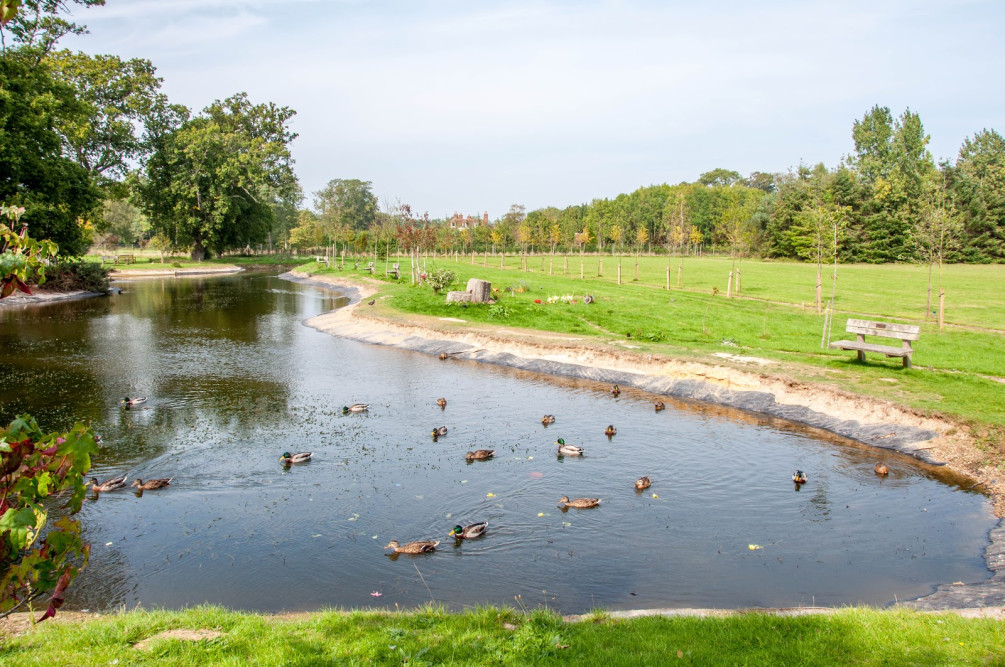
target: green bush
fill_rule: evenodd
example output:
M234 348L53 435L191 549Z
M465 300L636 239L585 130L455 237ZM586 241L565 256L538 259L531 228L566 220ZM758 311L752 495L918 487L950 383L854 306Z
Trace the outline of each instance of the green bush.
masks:
M438 293L453 284L456 278L456 274L452 271L445 269L436 269L430 273L427 279L433 290Z
M87 262L80 260L63 259L46 269L46 288L58 291L71 291L82 290L92 292L107 293L109 286L108 269L95 262Z

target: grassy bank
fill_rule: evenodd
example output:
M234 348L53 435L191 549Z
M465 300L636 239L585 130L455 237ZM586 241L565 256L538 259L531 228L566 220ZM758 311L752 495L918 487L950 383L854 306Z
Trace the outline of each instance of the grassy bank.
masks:
M492 607L456 614L434 608L411 613L329 612L279 617L230 612L214 607L175 612L132 612L101 617L83 622L47 623L5 642L0 650L0 663L20 666L66 664L245 664L270 665L343 664L560 664L565 665L748 664L752 665L917 664L1004 664L1005 626L999 620L962 618L953 614L932 615L899 610L844 609L832 614L784 617L754 613L719 618L677 617L647 617L620 620L598 614L583 623L567 623L549 611L524 613ZM156 635L180 629L213 631L219 635L199 642Z
M470 256L425 261L424 271L446 268L457 273L459 286L472 277L487 279L500 291L497 305L462 307L446 304L443 296L408 284L407 260L399 260L404 270L402 280L387 280L380 293L390 298L381 300L391 311L462 319L466 322L561 332L619 348L729 364L713 354L752 356L772 361L770 365L752 368L811 382L823 382L856 393L886 399L932 414L940 413L974 423L993 454L1001 447L999 432L1005 425L1005 331L994 327L1005 326L1005 295L993 286L1005 280L1005 266L949 266L944 269L948 325L941 331L933 318L924 318L928 271L920 267L896 265L841 266L839 270L836 310L828 333L824 329L825 318L813 308L816 268L808 264L744 261L741 298L725 298L730 262L722 259L684 258L683 288L676 288L677 259L672 260L672 289L665 289L666 258L640 258L639 281L634 280L634 257L622 258L622 285L617 285L617 258L592 256L582 259L584 279L579 278L581 257L570 255L566 274L564 257L532 256L522 270L519 257L509 257L500 269L500 257L477 255L473 265ZM848 337L843 328L848 317L892 319L921 325L921 338L915 345L914 368L903 369L900 360L869 354L865 365L857 362L854 353L821 348L821 340ZM369 276L348 266L342 271L305 265L310 272ZM572 302L548 303L550 297L572 296ZM592 305L582 302L586 293L596 298ZM379 278L383 262L377 262Z

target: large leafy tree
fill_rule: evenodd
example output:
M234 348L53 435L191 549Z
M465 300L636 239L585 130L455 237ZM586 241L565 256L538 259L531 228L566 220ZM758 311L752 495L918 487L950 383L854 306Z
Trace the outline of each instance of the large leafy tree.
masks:
M349 236L354 236L357 231L364 230L372 225L376 215L377 201L371 190L371 182L357 179L333 179L322 189L314 193L314 206L323 229L329 239L335 240Z
M296 136L287 126L295 111L272 103L253 104L243 92L222 101L216 101L199 116L186 120L177 128L163 132L154 142L155 148L138 183L138 194L155 230L162 232L176 246L191 245L193 259L202 259L209 255L266 241L274 221L272 203L276 198L295 197L297 186L289 145Z
M144 155L151 148L142 133L148 124L155 130L157 117L168 106L166 97L159 92L161 81L150 61L142 59L123 60L111 55L94 56L62 50L50 54L47 59L57 79L74 87L78 101L82 103L84 113L59 119L58 129L63 141L64 153L90 172L100 181L123 177L130 168L130 162Z
M27 211L21 221L28 224L32 237L55 241L64 255L80 255L86 250L81 223L99 207L102 197L89 171L64 155L58 127L67 122L85 122L88 111L87 105L78 100L72 87L54 78L48 67L38 63L31 49L6 51L0 59L0 200L9 205L24 206Z

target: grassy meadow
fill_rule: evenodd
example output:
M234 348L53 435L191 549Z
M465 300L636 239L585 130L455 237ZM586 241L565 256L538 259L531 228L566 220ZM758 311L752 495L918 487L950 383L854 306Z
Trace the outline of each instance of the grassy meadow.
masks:
M876 665L1004 665L1005 625L1001 621L897 610L842 609L831 614L788 617L749 613L726 617L647 617L614 620L600 612L583 622L567 623L551 611L484 608L457 614L430 607L413 613L335 612L273 617L205 607L182 611L134 612L104 616L81 623L47 623L0 645L0 664L31 666L100 664L245 665L383 664L442 665L530 664L539 665L650 665L665 664L824 665L847 664ZM171 629L214 630L219 636L199 641L153 637Z
M742 288L739 296L726 297L730 260L721 258L671 258L671 289L666 290L667 258L639 257L639 280L635 280L635 256L621 257L622 285L617 283L618 257L573 255L565 256L531 255L524 264L519 256L465 256L420 259L423 272L446 269L457 273L456 290L473 277L489 280L499 291L497 305L446 305L444 296L408 282L408 258L397 259L403 272L400 280L383 276L384 261L375 262L378 277L384 279L382 306L403 313L455 318L484 325L508 326L565 333L617 348L725 363L711 354L723 353L768 359L771 365L750 368L812 382L824 382L856 393L883 398L927 412L948 415L998 433L1005 425L1005 291L998 287L1005 281L1005 265L945 266L942 277L946 292L946 326L940 331L936 316L925 317L928 268L909 265L839 265L834 314L827 333L824 316L815 310L816 266L811 264L746 260L741 264ZM849 317L905 322L922 326L911 369L902 369L901 360L869 353L865 364L857 362L855 353L829 349L820 341L847 338L844 328ZM313 273L369 276L348 262L343 270L308 264L302 268ZM824 299L829 299L831 267L824 267ZM572 302L548 303L550 297L572 296ZM677 287L678 266L682 266L682 288ZM938 284L936 271L933 301L937 304ZM596 299L591 305L582 301L587 293ZM899 345L899 341L877 340L872 342Z

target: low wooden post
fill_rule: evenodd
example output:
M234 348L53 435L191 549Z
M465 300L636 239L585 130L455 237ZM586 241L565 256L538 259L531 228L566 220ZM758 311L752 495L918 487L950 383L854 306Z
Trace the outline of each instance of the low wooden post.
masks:
M553 256L549 258L549 275L553 275Z
M726 298L731 298L732 294L733 274L732 269L729 274L727 285L727 291Z
M619 263L618 269L617 282L618 286L622 284L622 276L621 265Z
M505 252L501 252L500 255L500 268L505 268Z
M581 253L581 279L585 279L585 264L584 266L585 261L583 256Z
M488 250L489 249L486 249L484 255L483 266L487 266Z
M681 289L682 281L682 265L679 265L678 269L677 280L677 287Z
M668 292L670 289L670 268L669 263L666 270L666 288Z
M564 263L563 274L566 275L568 274L568 254L564 255Z
M603 258L599 258L598 271L598 277L602 277L603 273Z

